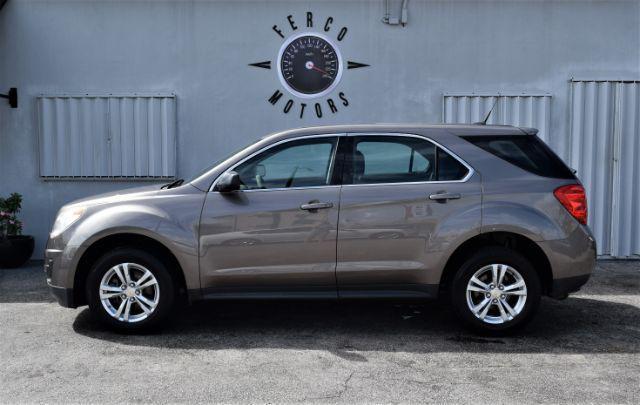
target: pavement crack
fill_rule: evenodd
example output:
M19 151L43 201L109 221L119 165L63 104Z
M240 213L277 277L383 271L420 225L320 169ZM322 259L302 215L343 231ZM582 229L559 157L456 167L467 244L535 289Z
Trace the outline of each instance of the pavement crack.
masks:
M342 397L342 396L348 389L349 388L348 385L352 378L355 373L355 371L352 371L345 381L343 383L343 388L337 397Z
M347 391L349 387L348 385L355 373L355 371L352 371L342 384L342 387L337 393L330 395L318 397L306 397L302 400L304 401L309 400L318 400L337 399L341 398Z

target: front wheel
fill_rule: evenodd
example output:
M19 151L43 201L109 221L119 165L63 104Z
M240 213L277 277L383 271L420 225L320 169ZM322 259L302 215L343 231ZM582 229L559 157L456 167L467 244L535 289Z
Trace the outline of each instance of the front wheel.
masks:
M144 251L130 248L119 248L104 255L96 262L90 271L87 280L86 291L91 311L100 321L113 329L121 331L139 332L151 330L159 326L169 315L174 302L174 288L172 279L166 266L154 256Z
M451 293L451 301L458 316L466 325L480 332L498 334L510 332L523 326L530 321L537 310L541 294L540 280L531 263L525 258L513 250L499 247L493 247L484 249L476 253L464 263L454 277Z

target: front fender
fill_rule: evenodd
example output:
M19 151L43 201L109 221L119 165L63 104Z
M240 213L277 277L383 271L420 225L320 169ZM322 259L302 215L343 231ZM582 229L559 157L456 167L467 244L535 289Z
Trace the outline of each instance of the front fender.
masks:
M199 206L191 207L196 209L186 210L180 215L173 217L165 210L160 207L137 204L126 204L104 207L88 212L85 218L74 228L73 232L69 237L67 246L69 263L66 284L72 286L80 259L87 250L95 243L107 237L120 234L133 234L147 237L160 243L168 249L176 258L184 273L187 288L200 288L197 251L197 236L199 213Z
M169 215L165 212L155 207L135 204L126 204L107 207L101 207L95 210L89 209L89 211L75 229L73 233L69 238L68 243L75 246L83 246L92 244L95 241L109 235L116 233L124 233L123 230L135 231L142 234L150 233L157 234L162 222L173 226L169 220Z

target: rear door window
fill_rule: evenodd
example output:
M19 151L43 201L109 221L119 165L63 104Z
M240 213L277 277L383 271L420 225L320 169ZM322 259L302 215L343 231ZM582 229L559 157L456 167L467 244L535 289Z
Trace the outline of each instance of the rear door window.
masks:
M413 137L399 136L359 136L353 138L353 148L346 160L345 184L371 184L440 181L462 180L469 170L456 159L428 140Z
M542 141L535 135L515 135L511 136L468 136L463 138L468 141L486 151L522 169L534 174L545 177L567 179L574 179L575 175L553 151Z

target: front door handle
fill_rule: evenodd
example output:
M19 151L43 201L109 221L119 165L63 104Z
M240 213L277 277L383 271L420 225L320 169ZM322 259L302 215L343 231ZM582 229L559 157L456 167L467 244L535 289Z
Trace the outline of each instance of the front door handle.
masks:
M320 209L324 209L331 208L333 207L333 203L329 202L324 202L312 201L306 204L302 204L299 209L310 211L314 211Z
M446 193L442 192L442 193L431 194L428 199L441 202L445 202L448 200L454 199L458 199L462 198L460 193Z

